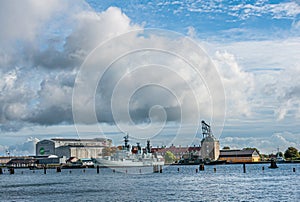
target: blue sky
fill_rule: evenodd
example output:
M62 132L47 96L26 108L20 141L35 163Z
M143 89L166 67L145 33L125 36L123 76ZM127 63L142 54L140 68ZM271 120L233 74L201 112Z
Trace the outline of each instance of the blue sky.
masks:
M145 133L160 133L154 141L156 145L176 143L182 145L197 144L201 136L198 129L192 123L201 118L213 123L214 134L220 138L221 146L229 146L233 148L257 147L264 152L272 152L279 148L284 151L289 145L300 149L300 98L300 83L298 77L300 70L300 1L166 1L143 1L139 0L121 1L51 1L44 3L37 1L13 1L1 1L0 12L0 25L3 30L0 34L0 90L0 155L4 155L7 148L16 154L31 154L33 150L30 144L38 139L57 137L76 137L79 129L79 137L94 137L103 132L118 145L123 135L121 131L122 125L126 125L122 107L117 109L118 121L111 110L112 96L115 85L122 81L122 89L116 99L118 106L123 106L122 99L128 96L131 88L136 87L149 79L157 84L165 84L171 92L152 87L142 88L133 95L129 107L135 130L141 132L149 123L152 109L154 123ZM99 45L106 42L116 48L115 53L124 49L134 49L143 39L129 34L120 41L125 34L133 30L147 30L149 27L164 30L160 36L155 34L144 41L144 48L152 46L186 55L193 50L183 39L185 35L199 46L204 56L210 59L216 76L212 81L207 74L202 81L181 61L169 55L159 55L146 52L129 55L113 64L96 88L95 103L96 115L99 125L90 121L91 99L85 94L89 89L81 89L84 93L76 98L80 101L78 111L80 118L77 128L74 126L72 98L82 67L83 62L91 60L90 52ZM153 66L136 73L130 71L134 68L151 64L159 64L166 67L174 73L170 74ZM189 81L188 86L195 90L197 103L190 102L194 91L188 90L186 85L178 80L179 76ZM214 105L215 113L211 114L211 95L216 103L222 102L224 92L224 107ZM86 71L88 86L98 70ZM100 69L112 55L108 51L103 59L98 65ZM218 94L220 88L205 88L205 84L216 87L219 80L225 90ZM181 124L180 111L186 110L186 124ZM180 125L183 129L183 135L173 139ZM159 104L165 111L158 108L150 108ZM167 120L166 125L162 126L161 122ZM171 42L176 37L178 42ZM162 127L162 132L156 132Z

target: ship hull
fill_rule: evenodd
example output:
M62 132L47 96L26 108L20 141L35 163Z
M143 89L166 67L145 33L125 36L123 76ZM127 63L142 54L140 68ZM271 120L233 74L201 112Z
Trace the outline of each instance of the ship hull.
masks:
M96 160L99 165L99 166L108 167L143 167L147 166L164 165L164 162L158 161L143 161L125 160L112 160L100 159L101 158L97 159Z

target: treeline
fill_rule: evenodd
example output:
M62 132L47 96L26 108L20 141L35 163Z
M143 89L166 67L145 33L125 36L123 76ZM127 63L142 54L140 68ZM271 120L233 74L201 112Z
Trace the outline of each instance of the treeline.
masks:
M288 147L288 148L284 153L284 157L287 159L296 159L300 158L300 154L298 150L294 147Z
M278 152L275 154L268 154L270 155L265 154L261 154L257 148L247 147L248 148L243 148L244 150L251 149L255 149L260 155L262 157L268 158L274 155L278 156L283 157L286 159L291 160L298 160L296 159L300 160L300 151L294 147L288 147L284 153L280 152ZM230 149L230 147L229 146L225 146L225 147L222 148L224 149Z

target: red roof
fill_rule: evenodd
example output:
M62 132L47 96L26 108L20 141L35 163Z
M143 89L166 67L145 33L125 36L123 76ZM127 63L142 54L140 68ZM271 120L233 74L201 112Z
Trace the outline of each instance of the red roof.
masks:
M183 153L181 154L186 153L187 153L195 151L200 151L201 147L197 146L199 147L194 146L196 147L179 147L171 146L167 148L151 148L151 152L164 153L166 153L168 151L172 152L174 154Z

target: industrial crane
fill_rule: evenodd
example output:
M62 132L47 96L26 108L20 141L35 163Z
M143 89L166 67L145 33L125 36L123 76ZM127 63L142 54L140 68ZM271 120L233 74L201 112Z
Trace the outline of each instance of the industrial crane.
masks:
M203 120L201 122L202 126L202 130L203 138L213 136L212 134L210 125L208 124Z

